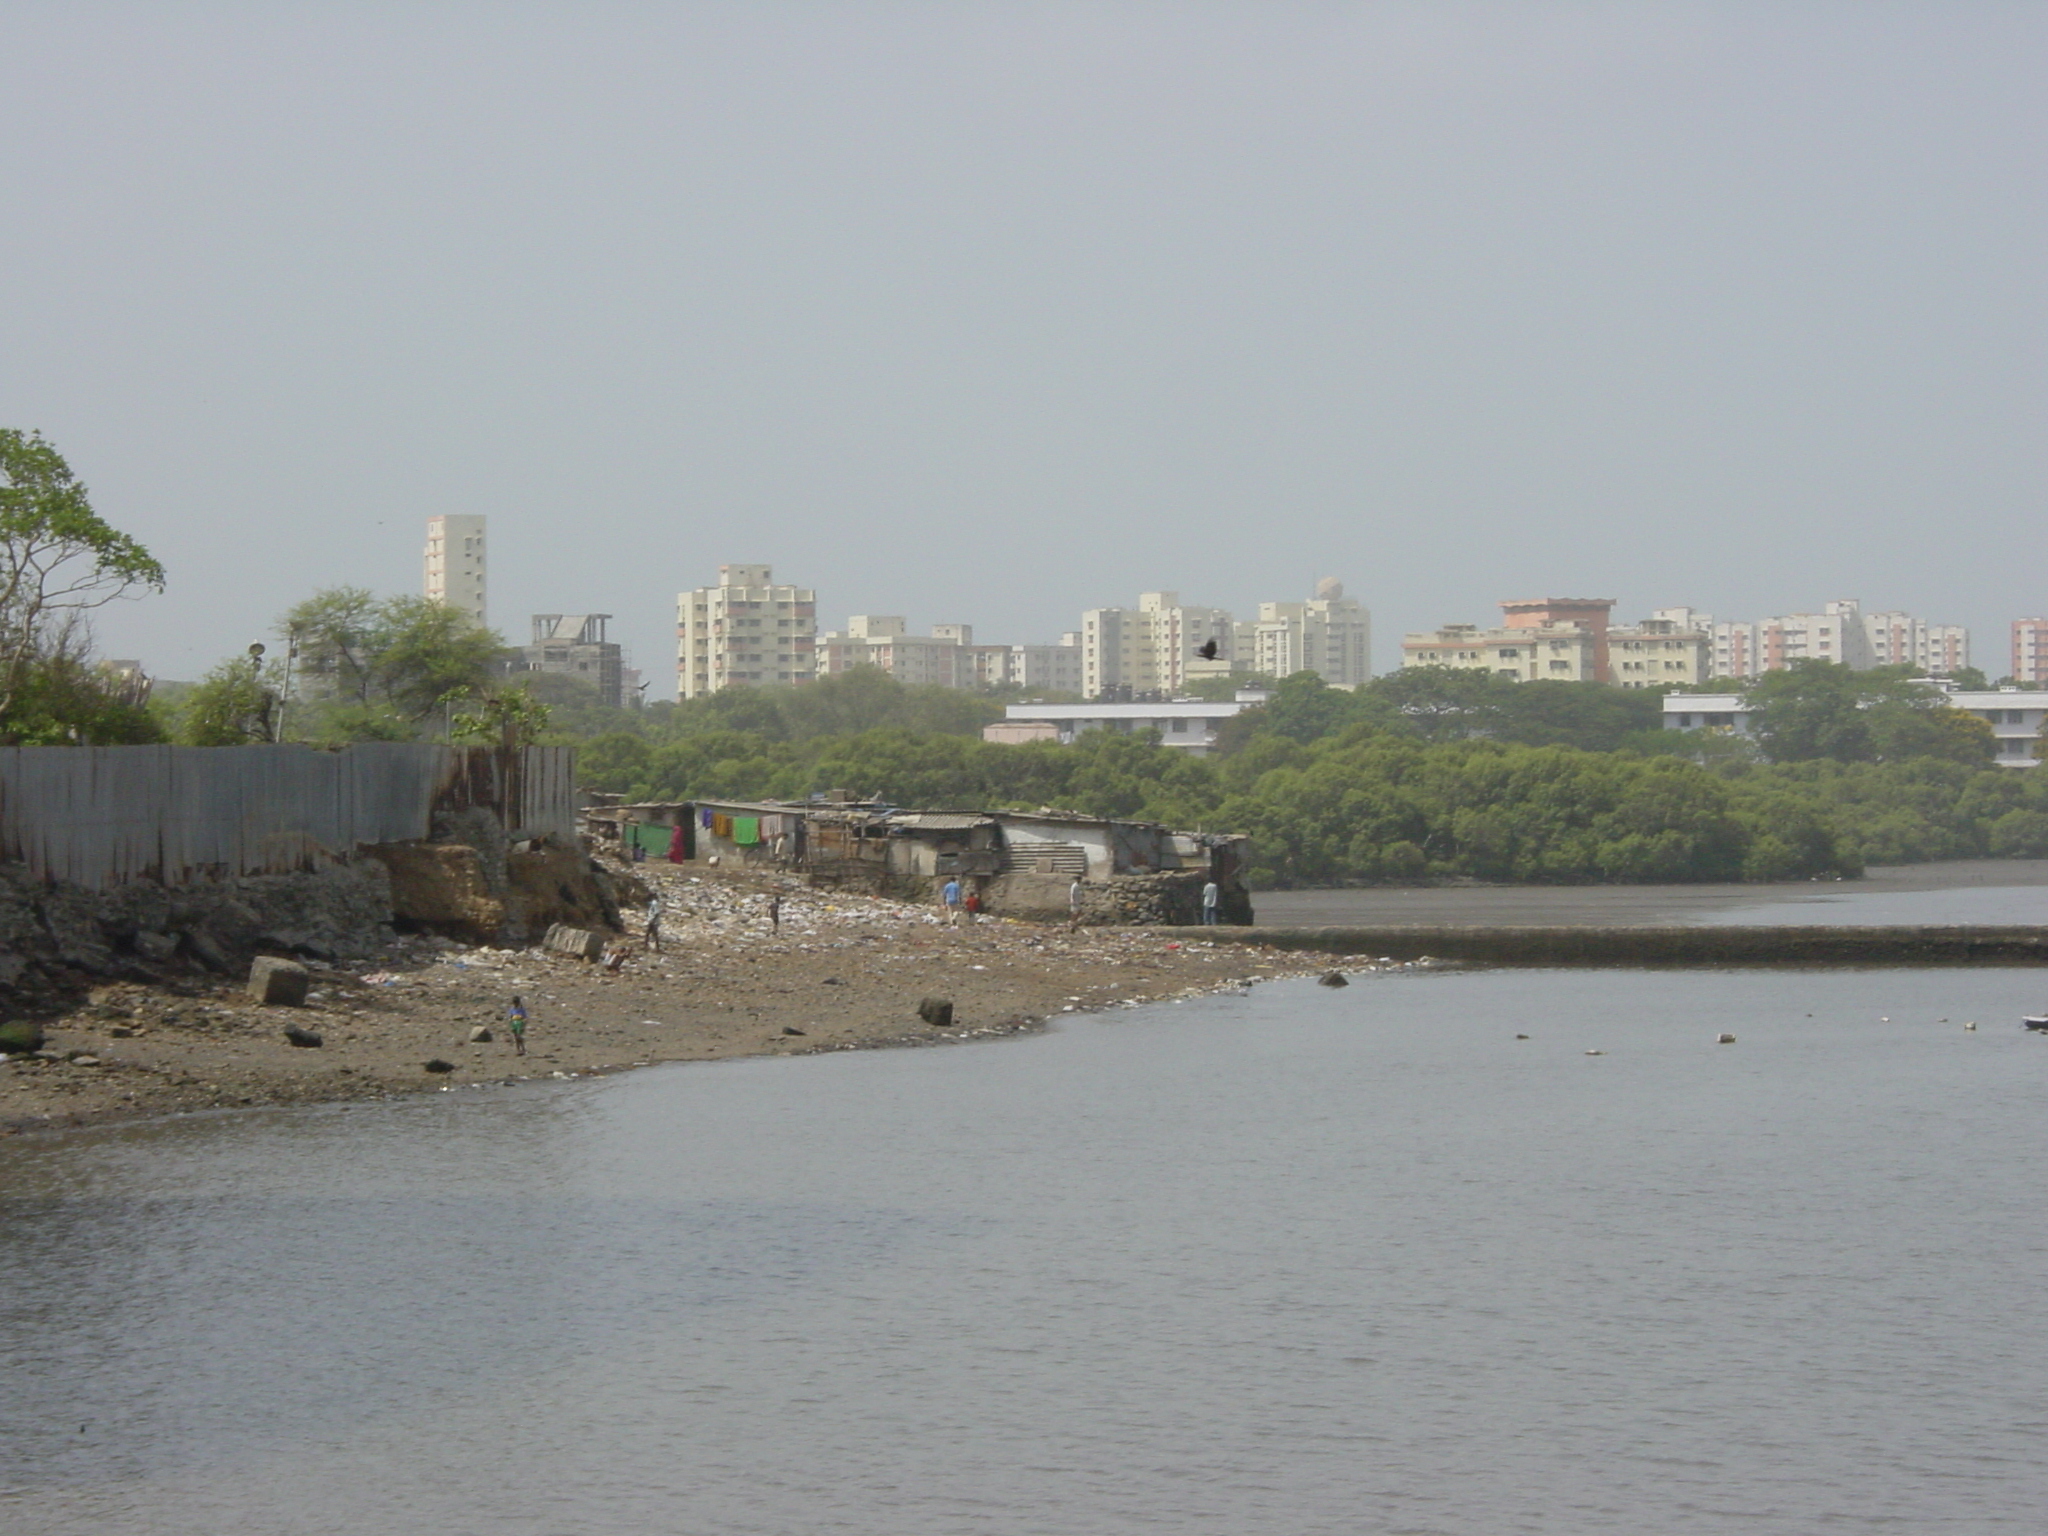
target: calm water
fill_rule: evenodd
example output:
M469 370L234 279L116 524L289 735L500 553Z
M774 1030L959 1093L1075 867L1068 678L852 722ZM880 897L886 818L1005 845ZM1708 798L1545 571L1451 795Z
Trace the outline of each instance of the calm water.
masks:
M1052 1036L992 1045L659 1069L623 1078L363 1109L251 1113L9 1144L0 1150L0 1530L29 1533L860 1533L994 1533L2034 1532L2048 1503L2048 1182L2042 1176L2048 1045L2016 1024L2048 999L2048 971L1836 973L1472 973L1367 979L1340 993L1295 984L1079 1022Z

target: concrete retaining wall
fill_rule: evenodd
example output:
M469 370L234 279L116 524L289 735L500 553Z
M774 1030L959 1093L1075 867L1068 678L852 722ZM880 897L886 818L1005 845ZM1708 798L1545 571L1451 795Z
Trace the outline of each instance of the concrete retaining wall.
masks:
M1786 926L1546 927L1434 926L1405 925L1372 927L1184 927L1148 930L1148 934L1179 939L1247 943L1289 950L1413 959L1423 956L1513 966L1673 967L1783 964L1877 966L1948 964L1975 965L2048 965L2048 928L1975 926L1795 927Z

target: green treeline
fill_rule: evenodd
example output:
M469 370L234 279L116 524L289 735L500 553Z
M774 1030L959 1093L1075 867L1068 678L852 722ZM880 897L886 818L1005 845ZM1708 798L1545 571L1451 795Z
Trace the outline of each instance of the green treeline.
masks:
M1253 882L1273 886L1452 878L1558 883L1766 880L1858 874L1864 865L1952 858L2048 856L2048 773L1991 768L1989 730L1892 679L1831 669L1809 688L1789 690L1782 761L1773 762L1739 739L1662 731L1660 695L1585 684L1503 684L1479 674L1403 672L1349 694L1305 676L1284 680L1271 703L1229 721L1220 752L1202 760L1159 746L1150 733L1089 735L1076 744L988 745L972 734L996 709L970 696L902 687L877 674L827 680L786 696L732 692L698 704L651 709L581 742L584 782L641 801L713 796L790 799L837 787L916 807L1055 807L1253 836ZM877 714L889 724L848 730Z

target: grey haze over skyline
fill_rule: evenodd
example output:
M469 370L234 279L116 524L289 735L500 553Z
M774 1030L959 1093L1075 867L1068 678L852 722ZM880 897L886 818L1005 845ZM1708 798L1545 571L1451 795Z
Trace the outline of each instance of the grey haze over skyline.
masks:
M2048 253L2048 7L2013 4L899 4L258 6L25 2L0 22L0 137L7 165L0 424L44 429L91 487L97 509L166 562L169 594L103 614L101 648L192 678L323 584L417 592L426 517L447 511L490 517L492 622L518 644L530 613L606 611L661 697L672 681L674 595L751 560L820 593L821 628L863 611L974 624L983 640L1042 641L1150 588L1246 615L1335 574L1374 614L1375 665L1396 666L1401 631L1495 618L1502 597L1610 595L1626 620L1680 602L1745 619L1848 598L1971 626L1978 665L2003 673L2007 620L2047 610L2043 441Z

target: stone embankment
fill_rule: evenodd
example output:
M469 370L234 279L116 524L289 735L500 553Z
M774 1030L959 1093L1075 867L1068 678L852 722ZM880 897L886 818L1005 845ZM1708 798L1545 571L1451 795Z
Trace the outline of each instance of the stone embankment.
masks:
M2027 926L1793 926L1727 924L1648 927L1424 925L1228 928L1178 928L1165 931L1185 941L1198 938L1254 944L1273 951L1336 954L1373 954L1408 960L1424 956L1475 963L1520 966L1681 967L1783 964L1865 966L1950 964L1971 965L2048 964L2048 928Z

